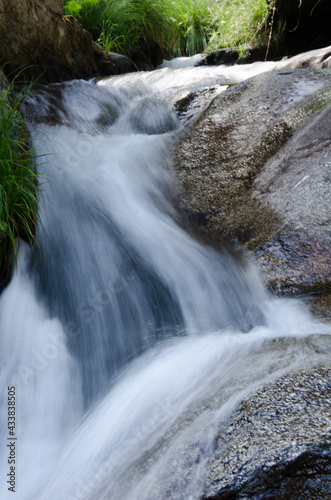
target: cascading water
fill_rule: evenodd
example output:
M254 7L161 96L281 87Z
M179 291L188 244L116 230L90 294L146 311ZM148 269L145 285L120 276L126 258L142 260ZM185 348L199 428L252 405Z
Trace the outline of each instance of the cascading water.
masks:
M215 85L217 93L225 89L218 84L241 80L272 67L261 64L234 69L210 68L163 69L152 73L129 75L101 81L99 85L83 82L55 85L27 103L35 147L50 155L40 157L38 166L42 185L41 218L43 227L37 228L39 245L34 254L22 243L16 273L0 300L1 388L15 386L17 402L17 497L21 500L117 499L200 498L204 488L204 465L210 456L218 430L245 395L267 380L319 356L323 361L327 343L329 328L314 321L298 302L270 299L262 287L255 269L249 259L241 263L226 250L217 251L195 240L185 229L185 221L176 210L173 195L177 184L169 153L173 138L181 125L170 103L194 87ZM0 498L11 498L6 481L8 452L2 441ZM7 437L7 398L1 398L1 435ZM202 112L201 106L192 113L191 120ZM280 348L284 336L292 340Z

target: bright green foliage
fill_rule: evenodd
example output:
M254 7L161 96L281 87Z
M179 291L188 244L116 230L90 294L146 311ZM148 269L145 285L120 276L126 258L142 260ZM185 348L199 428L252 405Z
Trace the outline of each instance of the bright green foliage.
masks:
M99 36L100 32L100 28L104 20L108 19L106 15L107 4L106 0L71 0L68 2L64 2L64 9L65 13L72 15L80 22L87 31L89 31L93 38L95 39Z
M204 51L207 45L208 40L213 32L213 11L216 5L211 2L203 0L183 0L176 2L172 0L172 8L173 14L176 20L176 28L175 32L177 37L171 51L175 55L185 55L190 56Z
M148 54L157 46L163 57L167 58L183 55L192 55L199 52L215 50L222 47L238 46L245 43L261 41L265 43L268 39L268 6L266 0L64 0L64 9L66 14L71 14L79 20L85 29L89 31L95 40L99 41L105 49L123 53L134 47L139 47Z
M11 265L17 254L16 238L20 237L28 241L32 246L34 239L34 231L38 217L37 213L38 207L37 195L38 189L38 178L33 166L33 155L31 149L28 145L28 134L20 110L27 93L26 89L19 94L15 93L13 83L7 88L0 90L0 273L8 275Z
M105 50L111 50L124 53L129 49L134 47L141 46L144 50L150 43L157 43L162 50L165 47L167 38L170 35L173 28L173 22L169 17L169 13L163 1L159 0L71 0L68 2L64 1L64 10L66 14L70 14L77 18L86 30L90 32L93 38L98 41L104 46Z
M215 30L209 41L209 51L222 47L232 47L250 43L257 40L266 42L268 29L267 27L268 15L268 7L265 0L225 0L218 2L217 17L214 24Z

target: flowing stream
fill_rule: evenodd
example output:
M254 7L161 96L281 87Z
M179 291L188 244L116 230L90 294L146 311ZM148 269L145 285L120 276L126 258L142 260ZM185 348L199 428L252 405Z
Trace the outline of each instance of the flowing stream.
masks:
M229 68L165 67L152 73L137 73L103 80L97 83L77 81L51 86L52 91L30 99L28 106L31 132L35 147L41 153L38 162L42 191L40 199L42 227L38 227L39 248L32 250L22 242L14 277L0 298L0 369L1 405L0 498L13 498L5 479L8 472L7 387L16 387L16 500L200 499L204 491L204 467L212 455L214 443L220 428L245 396L264 383L294 368L319 361L325 364L330 328L314 320L299 301L271 298L263 288L253 262L248 256L240 261L226 249L218 251L200 242L187 232L185 218L176 208L176 178L170 155L172 141L182 128L196 119L216 94L225 90L227 83L237 82L274 67L272 62ZM204 99L193 101L190 109L179 119L172 104L196 89L207 89Z

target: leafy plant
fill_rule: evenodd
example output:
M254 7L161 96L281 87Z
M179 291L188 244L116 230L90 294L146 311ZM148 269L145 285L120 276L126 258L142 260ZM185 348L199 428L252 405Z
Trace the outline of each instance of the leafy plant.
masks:
M184 55L189 56L205 50L212 28L212 18L213 4L210 2L202 0L182 0L179 2L173 2L172 5L173 10L176 20L177 34L176 32L177 40L173 47L170 47L170 51L175 55Z
M111 50L122 53L127 53L132 47L139 47L149 55L156 47L164 58L189 55L204 51L210 52L222 47L239 46L250 42L267 44L269 30L268 21L270 9L266 0L64 0L64 9L66 14L70 14L77 18L92 35L107 51Z
M71 15L77 19L79 19L80 15L80 12L82 8L82 6L79 1L75 0L69 0L68 2L64 2L64 13L68 15Z
M29 143L28 132L21 112L22 106L30 89L31 84L24 87L20 92L16 92L14 87L15 80L7 87L1 85L0 96L0 274L8 278L12 264L17 259L17 238L19 237L29 242L32 247L34 240L34 232L38 217L38 195L39 187L37 174L34 168L34 153ZM0 83L3 78L0 74Z
M214 22L215 27L214 32L209 41L208 50L210 52L219 48L230 47L234 47L258 41L266 43L267 37L267 21L269 13L268 3L264 0L225 0L219 4Z

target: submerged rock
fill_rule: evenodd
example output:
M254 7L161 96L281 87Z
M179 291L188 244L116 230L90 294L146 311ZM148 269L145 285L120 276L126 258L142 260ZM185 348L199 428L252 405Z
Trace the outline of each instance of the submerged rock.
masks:
M260 75L230 88L215 98L208 109L197 122L180 137L174 154L175 164L181 184L180 196L182 207L204 217L208 233L215 238L221 237L246 246L256 254L266 285L273 291L279 293L292 293L303 292L330 281L330 227L329 208L331 204L330 177L331 76L329 70L284 69Z
M178 129L179 123L178 119L175 113L169 105L160 101L157 97L151 96L153 97L144 97L134 105L127 115L132 128L136 133L149 134L147 135L161 134Z
M93 83L80 80L74 80L70 82L35 86L27 98L24 107L24 112L30 124L35 124L44 123L48 125L63 125L72 127L81 132L99 133L106 130L111 127L118 117L122 105L121 100L121 96L119 92L113 94L106 92L98 86ZM83 101L85 106L80 106Z

